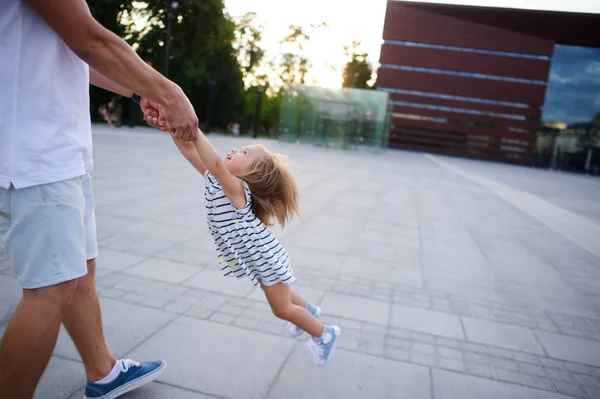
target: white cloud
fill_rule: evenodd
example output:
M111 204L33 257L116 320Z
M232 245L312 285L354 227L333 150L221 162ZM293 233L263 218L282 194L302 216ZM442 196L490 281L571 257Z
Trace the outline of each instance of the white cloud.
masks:
M587 74L591 75L592 78L594 78L600 82L600 61L592 61L586 66L585 71Z
M576 84L581 80L581 76L578 75L574 76L561 76L559 75L555 72L551 72L550 76L549 81L552 84L557 84L561 85L566 84Z

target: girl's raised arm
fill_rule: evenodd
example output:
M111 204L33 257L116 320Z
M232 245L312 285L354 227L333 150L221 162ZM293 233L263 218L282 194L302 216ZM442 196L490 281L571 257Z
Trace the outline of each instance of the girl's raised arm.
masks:
M197 170L204 176L206 171L206 167L203 162L200 156L193 143L180 140L172 136L174 142L177 147L181 153L193 167Z
M246 205L246 199L242 182L239 178L231 174L226 167L223 161L213 146L203 133L199 130L199 134L194 144L199 155L207 170L218 180L222 187L225 194L230 201L236 208L241 209Z

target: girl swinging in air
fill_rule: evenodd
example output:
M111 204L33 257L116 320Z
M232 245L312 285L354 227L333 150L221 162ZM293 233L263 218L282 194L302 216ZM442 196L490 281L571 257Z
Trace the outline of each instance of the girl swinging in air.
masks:
M226 276L249 279L256 285L260 285L275 316L288 322L287 331L296 338L305 331L313 337L306 342L318 366L324 366L333 355L342 330L337 326L323 325L317 318L321 312L320 308L309 303L291 287L295 280L287 252L267 228L277 222L283 227L298 211L298 194L296 184L290 171L279 156L261 145L252 145L232 150L222 159L203 133L199 132L196 142L187 142L174 139L175 143L182 154L205 178L205 203L208 226L217 248L220 266Z

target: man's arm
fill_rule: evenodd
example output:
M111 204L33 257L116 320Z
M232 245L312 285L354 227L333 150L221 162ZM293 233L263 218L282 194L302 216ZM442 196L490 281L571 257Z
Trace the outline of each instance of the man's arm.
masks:
M164 125L165 119L163 108L157 103L151 103L148 99L140 98L140 105L141 109L144 114L144 118L149 125L163 130L166 126ZM112 92L128 98L132 97L134 93L132 90L125 88L114 82L90 67L89 71L90 73L90 84L95 86ZM189 144L193 147L193 143L185 142Z
M90 73L90 84L103 89L107 90L125 97L130 98L134 93L133 91L122 86L109 79L92 68L90 67L89 71Z
M85 0L26 0L29 4L80 58L102 75L123 87L135 92L148 99L163 105L170 126L176 138L188 141L193 140L197 137L197 125L198 121L192 106L182 90L174 83L165 78L142 60L137 55L126 42L99 24L92 16Z

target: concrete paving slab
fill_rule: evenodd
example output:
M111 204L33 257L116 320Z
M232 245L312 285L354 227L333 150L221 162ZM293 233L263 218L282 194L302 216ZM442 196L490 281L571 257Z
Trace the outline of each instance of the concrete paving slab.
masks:
M213 266L217 255L216 251L214 249L206 250L200 250L191 245L184 243L170 248L156 255L157 258L169 261L184 263L192 266L201 267L208 267Z
M113 271L121 271L149 258L139 255L108 248L102 248L99 252L96 262L97 268Z
M420 240L419 231L415 229L404 228L400 227L396 228L393 226L384 226L372 225L373 222L368 222L361 233L358 238L366 241L385 245L398 246L413 249L420 249Z
M391 283L412 286L422 288L423 282L421 268L418 266L403 265L403 262L391 263L350 255L345 260L339 272L346 276L350 276Z
M394 245L393 246L376 243L365 239L358 239L352 246L351 255L367 258L377 261L391 262L402 266L413 267L420 267L421 263L420 251L415 249L406 248Z
M536 331L535 333L541 343L551 357L600 367L600 341L593 340L542 331Z
M186 286L220 293L240 297L246 297L254 288L252 281L248 278L225 277L222 271L218 270L207 269L198 273L184 283ZM214 269L217 269L216 264Z
M157 259L149 259L140 262L124 271L124 273L171 283L182 283L201 271L203 269L186 264L175 262L165 261Z
M325 314L338 316L354 320L358 320L383 325L387 325L389 320L389 313L390 305L387 303L370 299L328 292L324 297L321 304Z
M82 362L60 358L54 356L51 359L36 389L34 399L48 399L65 398L75 391L80 389L86 384L86 377L84 368Z
M291 351L295 341L293 340L185 317L181 317L129 354L132 358L147 358L161 352L169 364L167 370L159 380L176 386L219 396L233 398L263 398L267 393L270 385L277 375Z
M275 383L267 399L289 398L294 399L365 398L383 398L398 397L416 399L431 399L431 389L428 368L341 350L337 351L334 359L324 368L319 368L312 363L312 358L307 349L298 344Z
M544 354L530 329L522 327L507 325L497 322L476 319L467 317L462 318L468 340L474 342L527 352L529 353Z
M446 337L460 339L464 339L464 335L459 317L455 315L447 313L401 305L392 305L392 314L390 324L393 326Z
M315 249L340 254L346 254L352 246L354 241L354 237L342 236L329 234L325 231L319 232L317 233L299 229L286 236L285 243L292 242L296 245L311 249Z
M287 243L295 241L283 239L282 242L290 256L291 264L293 269L312 270L316 270L320 274L328 276L337 276L343 260L344 260L344 255L321 250L307 248Z
M557 393L533 389L513 384L509 384L449 371L441 370L432 370L433 391L435 399L483 398L490 399L567 399L572 397Z
M104 333L107 344L114 356L120 357L138 345L164 327L169 321L174 319L176 315L159 310L107 298L101 298L101 303ZM79 361L80 357L64 326L62 326L54 353L67 358ZM152 355L150 359L159 358L165 355L164 351Z

